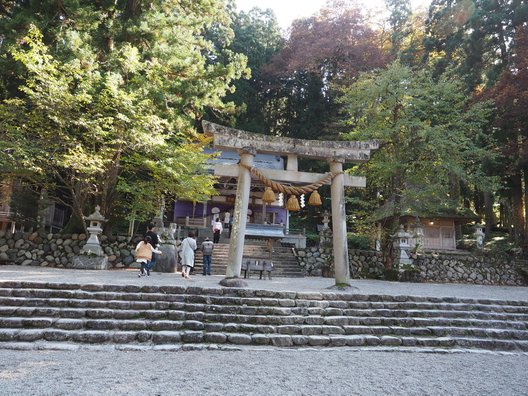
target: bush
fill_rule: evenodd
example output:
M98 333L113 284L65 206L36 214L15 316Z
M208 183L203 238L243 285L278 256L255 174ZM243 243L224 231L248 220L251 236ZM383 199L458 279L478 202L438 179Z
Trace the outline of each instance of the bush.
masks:
M305 237L306 235L306 242L307 246L316 246L319 242L319 236L317 232L306 232Z
M366 250L371 250L371 242L368 236L358 234L350 233L351 232L347 233L348 247L349 249Z

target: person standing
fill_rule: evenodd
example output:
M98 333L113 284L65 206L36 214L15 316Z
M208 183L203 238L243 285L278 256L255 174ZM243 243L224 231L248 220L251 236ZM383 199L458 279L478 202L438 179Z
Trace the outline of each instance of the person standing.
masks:
M222 233L223 229L222 223L221 222L219 218L216 218L215 222L213 225L213 241L215 244L219 242L221 233Z
M181 249L180 253L182 261L182 277L189 279L189 271L194 267L194 253L197 248L196 242L194 238L194 234L192 231L188 233L188 237L183 240L181 245Z
M152 245L154 249L158 249L160 244L160 240L156 232L156 229L154 225L150 224L147 227L147 231L145 235L146 238L147 236L151 238L151 245ZM150 261L149 266L151 270L154 266L155 266L157 258L157 253L155 252L153 253L152 254L152 258Z
M152 257L154 253L162 254L162 252L154 248L151 244L151 236L145 236L143 240L139 242L135 249L136 257L136 262L141 264L140 274L139 272L138 277L145 276L150 276L151 262Z
M204 276L209 275L211 275L212 257L214 247L214 243L207 237L206 237L201 247L203 255L203 274Z
M225 229L229 229L230 227L230 221L231 215L229 211L226 211L224 214L224 227Z

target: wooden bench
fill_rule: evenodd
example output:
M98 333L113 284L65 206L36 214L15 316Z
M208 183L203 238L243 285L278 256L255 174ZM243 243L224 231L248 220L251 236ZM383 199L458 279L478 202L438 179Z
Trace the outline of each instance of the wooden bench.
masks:
M272 279L271 274L274 268L273 263L270 259L266 258L265 259L259 258L243 258L242 263L241 270L244 271L244 278L250 278L251 271L259 271L260 275L259 279L262 279L264 273L264 279L266 279L266 273L270 280Z

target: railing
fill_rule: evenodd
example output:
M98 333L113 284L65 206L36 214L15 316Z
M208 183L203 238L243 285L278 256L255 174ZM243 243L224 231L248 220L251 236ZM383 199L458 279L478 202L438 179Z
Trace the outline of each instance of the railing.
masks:
M207 223L207 218L203 217L200 217L192 218L188 216L186 217L180 217L176 218L175 223L178 225L189 227L202 227L206 228L208 226Z
M286 228L285 230L285 234L296 235L301 235L305 236L306 234L306 228L302 228L298 229L294 228Z
M15 214L11 211L9 210L2 210L4 211L0 211L0 218L10 218Z

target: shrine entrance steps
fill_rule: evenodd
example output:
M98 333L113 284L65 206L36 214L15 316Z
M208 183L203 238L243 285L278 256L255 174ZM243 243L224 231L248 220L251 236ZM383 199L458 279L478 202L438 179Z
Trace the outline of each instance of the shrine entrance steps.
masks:
M272 277L303 277L303 271L296 259L291 248L279 246L274 246L271 259L274 265L274 269L272 273ZM228 262L229 250L229 244L217 243L213 251L212 262L212 275L225 275ZM250 244L246 243L244 246L244 257L261 258L269 260L269 253L264 243L260 244ZM195 255L195 266L194 273L198 274L202 273L203 263L202 253L199 247Z
M528 301L488 300L481 299L424 297L307 292L283 292L260 290L174 286L107 285L95 284L45 283L19 281L2 281L0 285L0 348L35 349L77 349L81 347L132 350L151 349L168 350L191 349L220 349L274 347L302 348L307 347L343 347L442 352L461 350L509 351L519 353L528 352Z

